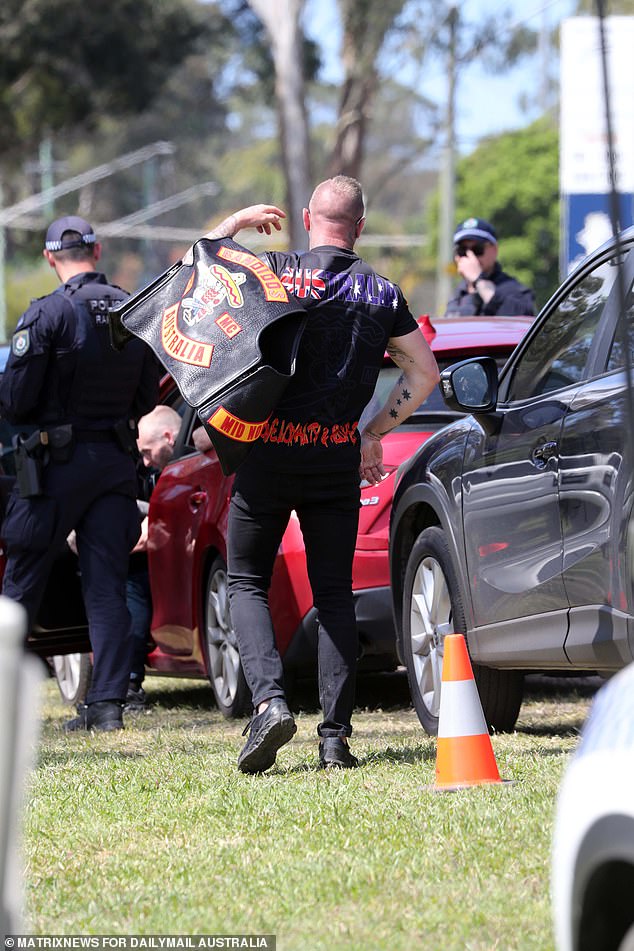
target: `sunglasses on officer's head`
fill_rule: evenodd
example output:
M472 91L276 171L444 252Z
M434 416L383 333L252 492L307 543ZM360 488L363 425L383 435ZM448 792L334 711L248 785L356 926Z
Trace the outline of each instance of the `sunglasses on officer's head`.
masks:
M478 242L469 247L461 244L454 245L454 254L461 257L465 256L470 249L478 257L484 254L486 247L486 243Z

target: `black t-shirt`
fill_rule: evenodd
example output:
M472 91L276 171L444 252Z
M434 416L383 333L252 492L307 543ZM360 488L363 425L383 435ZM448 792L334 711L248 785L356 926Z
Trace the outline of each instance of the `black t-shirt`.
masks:
M267 252L262 258L280 278L288 293L305 306L309 316L299 349L295 374L248 458L249 463L285 471L334 471L357 468L359 463L360 440L357 430L359 417L372 395L388 339L412 333L418 326L399 287L377 273L352 251L324 245L303 253Z

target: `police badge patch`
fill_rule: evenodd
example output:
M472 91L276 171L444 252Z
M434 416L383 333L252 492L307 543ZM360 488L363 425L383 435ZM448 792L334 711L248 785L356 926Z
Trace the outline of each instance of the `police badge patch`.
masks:
M22 356L29 350L30 344L30 337L28 328L14 333L12 340L12 351L15 356Z

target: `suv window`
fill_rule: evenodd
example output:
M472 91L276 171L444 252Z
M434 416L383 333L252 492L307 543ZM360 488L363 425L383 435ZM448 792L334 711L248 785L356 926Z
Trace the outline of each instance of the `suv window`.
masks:
M608 371L621 369L625 367L623 336L621 325L617 324L608 359L607 368ZM631 284L626 299L626 310L625 308L627 334L629 349L629 360L630 366L634 365L634 294Z
M568 294L536 332L515 366L507 394L507 400L517 400L530 398L580 382L583 378L588 356L606 302L617 276L617 267L608 262L603 262L592 272L571 288Z

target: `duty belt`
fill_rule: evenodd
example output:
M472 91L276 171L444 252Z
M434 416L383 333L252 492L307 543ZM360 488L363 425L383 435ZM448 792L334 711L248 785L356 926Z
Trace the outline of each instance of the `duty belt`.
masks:
M73 434L77 442L83 442L104 443L116 441L116 435L112 429L106 430L84 430L73 427Z

